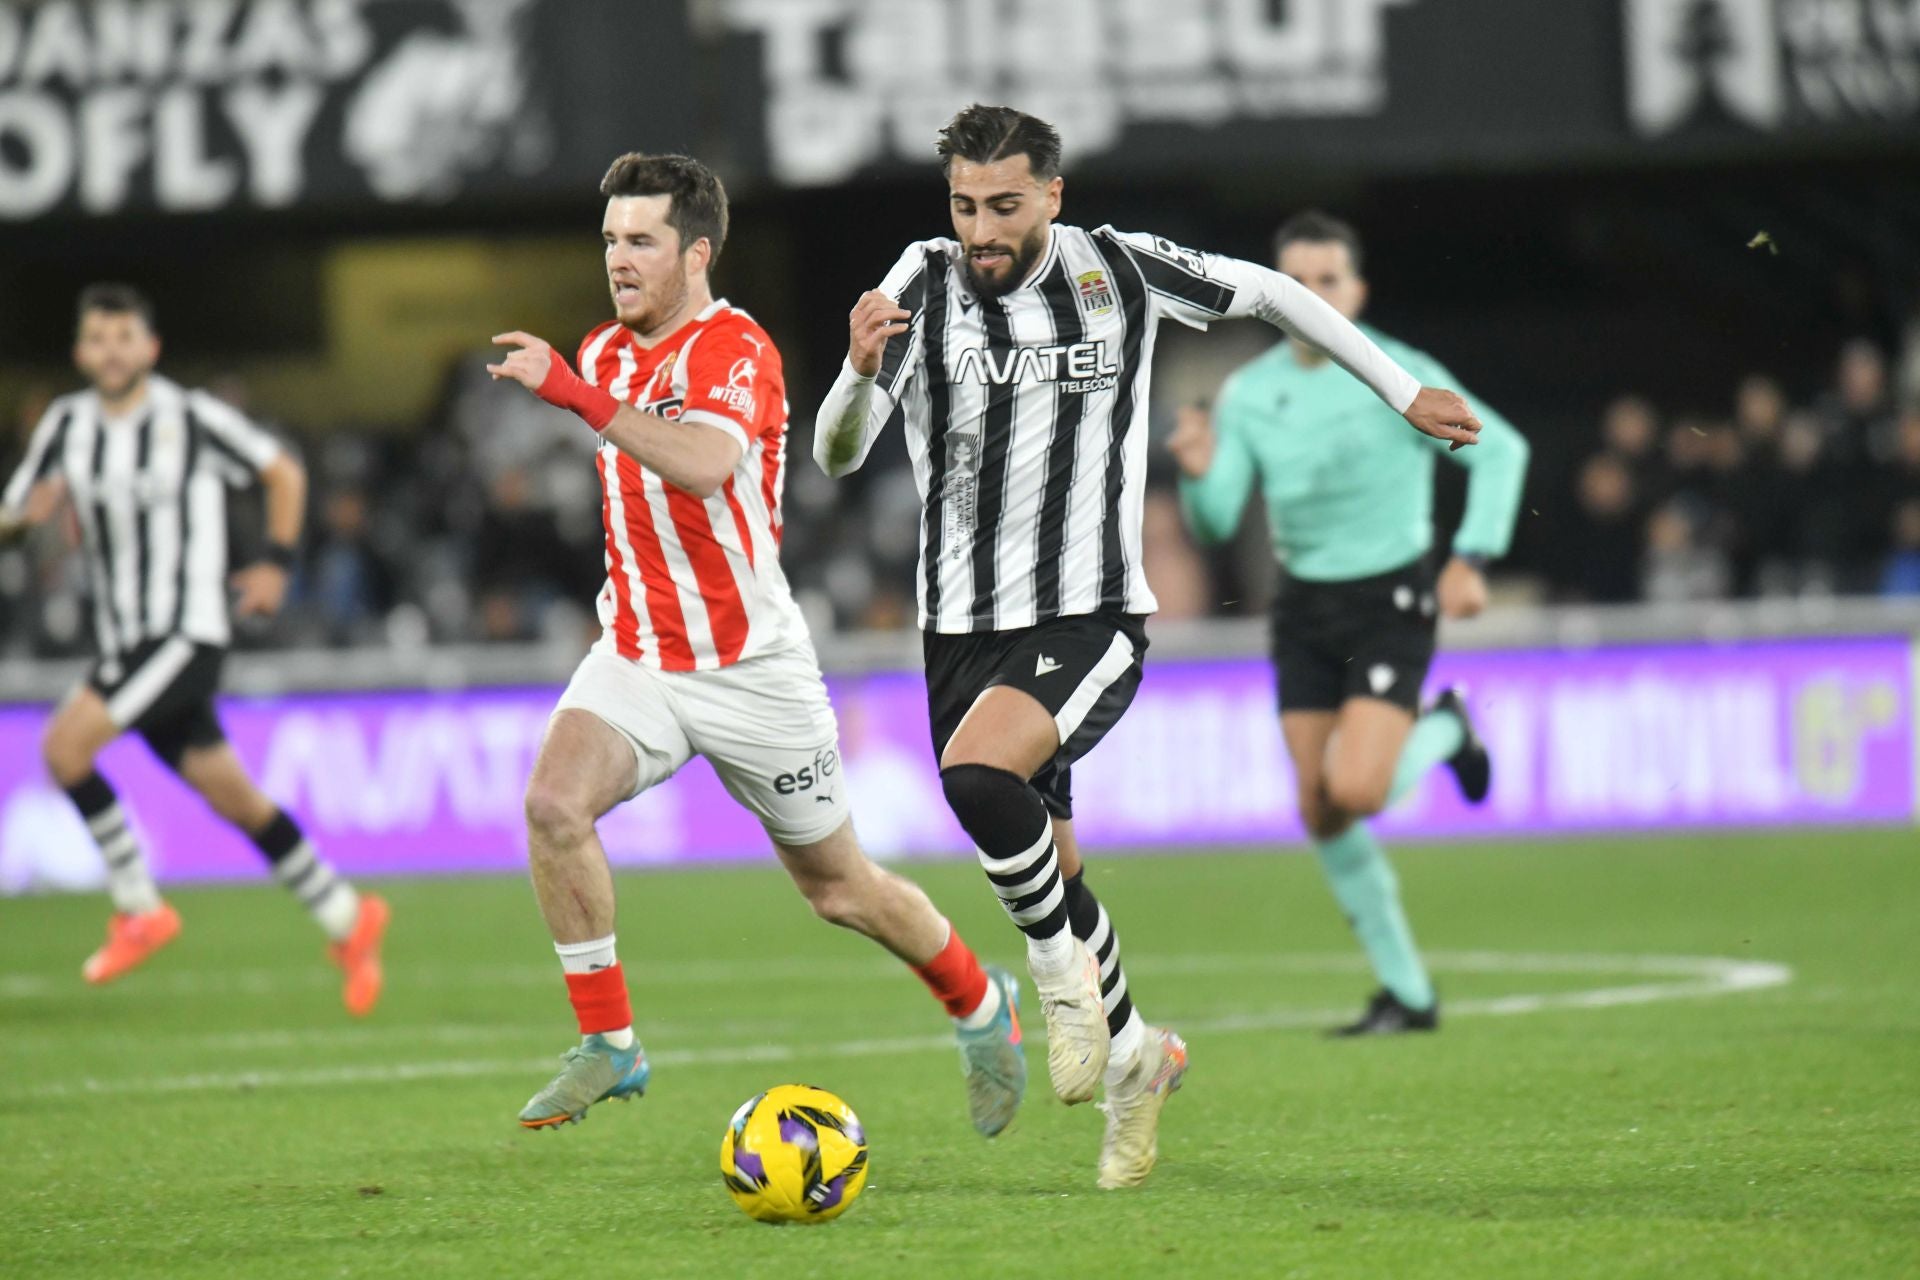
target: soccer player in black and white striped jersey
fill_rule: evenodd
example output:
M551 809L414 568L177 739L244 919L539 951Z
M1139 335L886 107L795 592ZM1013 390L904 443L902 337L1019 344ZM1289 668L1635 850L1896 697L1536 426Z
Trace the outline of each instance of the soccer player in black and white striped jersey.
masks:
M276 613L285 596L305 507L305 471L274 439L211 395L182 388L153 372L161 348L147 299L125 285L94 285L80 295L74 360L91 387L56 399L29 439L28 450L0 496L0 541L49 518L70 502L82 534L99 660L56 711L43 741L46 765L80 811L103 854L113 909L106 942L82 966L88 982L105 983L138 965L179 934L180 916L163 901L117 795L94 765L109 742L131 729L221 816L246 833L323 929L345 977L344 1002L356 1016L371 1011L381 989L380 945L389 913L383 900L357 892L322 860L294 820L258 789L226 740L212 704L230 635L228 585L239 593L231 609L240 615ZM228 578L226 491L257 481L265 487L269 547L265 558Z
M1138 1184L1154 1165L1160 1109L1186 1070L1186 1045L1172 1032L1147 1026L1132 1005L1112 925L1086 885L1073 835L1069 768L1118 722L1140 682L1145 616L1157 608L1143 573L1141 551L1149 382L1157 323L1168 318L1203 329L1214 319L1255 315L1325 352L1428 436L1471 445L1479 424L1458 394L1422 387L1352 324L1296 281L1259 265L1183 248L1160 237L1055 223L1061 207L1060 138L1049 124L1007 107L974 106L959 113L940 134L954 237L916 242L850 315L849 357L817 416L815 460L834 477L857 468L887 424L901 422L924 507L919 596L932 727L946 795L1014 923L1023 930L1048 1029L1051 1079L1065 1102L1086 1101L1104 1079L1108 1117L1098 1176L1103 1188Z

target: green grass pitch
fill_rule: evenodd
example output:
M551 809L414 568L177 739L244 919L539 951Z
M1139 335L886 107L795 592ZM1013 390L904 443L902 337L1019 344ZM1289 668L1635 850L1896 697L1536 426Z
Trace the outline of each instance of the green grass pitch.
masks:
M1370 986L1311 858L1249 854L1101 859L1091 875L1121 928L1134 989L1148 1015L1187 1032L1195 1065L1165 1116L1160 1169L1140 1191L1102 1194L1092 1185L1102 1116L1051 1100L1035 1015L1029 1041L1035 1088L1015 1129L994 1144L973 1135L941 1015L914 980L868 944L815 923L774 868L622 876L620 945L655 1074L650 1096L555 1133L520 1133L513 1116L573 1037L561 982L527 885L511 879L387 883L395 911L386 1002L365 1024L346 1019L316 934L289 900L266 886L177 892L187 931L172 949L115 987L86 990L77 969L103 924L99 898L0 901L0 1275L23 1277L721 1276L1876 1277L1920 1274L1920 839L1884 830L1399 849L1405 895L1450 1009L1439 1036L1358 1043L1325 1042L1314 1028L1356 1011ZM840 1222L820 1228L765 1228L736 1212L717 1175L719 1135L737 1103L787 1079L817 1083L844 1095L867 1124L874 1171L864 1196ZM910 867L985 956L1016 960L1018 940L970 865Z

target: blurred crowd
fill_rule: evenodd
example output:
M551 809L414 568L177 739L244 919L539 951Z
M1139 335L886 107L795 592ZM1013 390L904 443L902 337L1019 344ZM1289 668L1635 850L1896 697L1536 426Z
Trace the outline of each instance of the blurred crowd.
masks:
M1764 374L1744 380L1721 415L1671 414L1632 394L1605 406L1593 444L1536 438L1528 507L1555 514L1527 529L1504 572L1543 599L1598 602L1867 593L1920 596L1920 335L1896 369L1874 344L1858 340L1839 353L1831 385L1800 402ZM547 640L575 647L596 630L592 604L604 575L594 441L569 415L497 388L474 359L453 368L433 419L415 434L336 431L288 441L305 458L313 484L307 535L292 600L282 617L237 635L239 646L344 646ZM900 433L883 436L866 467L844 482L829 481L809 461L810 416L797 407L787 476L785 566L815 629L911 628L920 507ZM61 656L88 652L84 573L69 520L0 551L0 652ZM1155 485L1145 504L1147 573L1168 616L1248 612L1261 595L1255 579L1269 557L1256 508L1237 557L1200 553L1182 526L1169 465L1156 447ZM261 544L258 496L242 494L233 505L233 559L242 564ZM21 404L0 467L14 464L52 389ZM250 411L244 384L228 378L210 389Z
M1563 493L1548 499L1572 515L1546 549L1543 566L1555 598L1601 602L1852 594L1920 595L1920 398L1899 392L1885 354L1863 339L1841 350L1830 387L1799 404L1772 378L1754 374L1739 384L1725 415L1666 415L1642 397L1626 395L1609 404L1601 417L1598 448L1572 468Z

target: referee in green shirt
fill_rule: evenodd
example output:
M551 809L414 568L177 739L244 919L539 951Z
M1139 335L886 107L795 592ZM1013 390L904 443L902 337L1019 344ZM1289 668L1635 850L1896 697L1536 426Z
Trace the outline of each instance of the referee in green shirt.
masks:
M1333 889L1382 984L1364 1015L1341 1035L1436 1029L1438 1001L1400 904L1396 876L1364 820L1400 799L1435 763L1449 763L1469 801L1482 802L1490 784L1490 764L1457 690L1447 689L1422 712L1419 696L1435 649L1436 610L1450 618L1472 618L1488 600L1483 566L1509 549L1530 449L1513 425L1481 403L1479 447L1453 452L1415 432L1323 353L1288 340L1236 371L1223 387L1212 421L1203 410L1186 410L1168 444L1183 473L1179 487L1185 516L1203 542L1231 538L1257 479L1262 488L1282 574L1271 627L1283 732L1297 775L1300 811ZM1357 319L1367 300L1360 241L1352 227L1321 213L1302 213L1286 223L1275 238L1279 270L1304 284L1350 319ZM1436 455L1469 469L1466 511L1445 565L1435 577L1432 559L1432 488ZM1425 385L1459 386L1437 360L1370 329L1369 336Z

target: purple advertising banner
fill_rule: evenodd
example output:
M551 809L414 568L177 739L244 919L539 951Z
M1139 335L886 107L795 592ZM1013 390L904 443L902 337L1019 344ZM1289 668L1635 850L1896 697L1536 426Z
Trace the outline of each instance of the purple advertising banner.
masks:
M1478 809L1463 804L1444 770L1434 772L1379 822L1400 837L1469 837L1611 829L1912 822L1917 814L1913 644L1897 638L1562 650L1483 651L1442 656L1431 684L1465 683L1496 764L1494 794ZM525 863L520 794L557 690L542 688L227 699L222 712L230 737L267 792L299 817L342 869L355 874L518 871ZM1153 661L1132 711L1074 774L1075 809L1083 840L1116 848L1298 842L1297 808L1264 661ZM922 678L909 671L831 679L856 819L864 843L880 856L953 856L969 847L946 810L930 753ZM37 756L44 707L0 707L0 893L99 884L100 862L69 803L45 778ZM675 779L613 812L600 827L612 859L628 866L768 859L766 837L699 760ZM102 757L162 877L212 879L258 876L261 864L249 844L218 822L132 739Z

